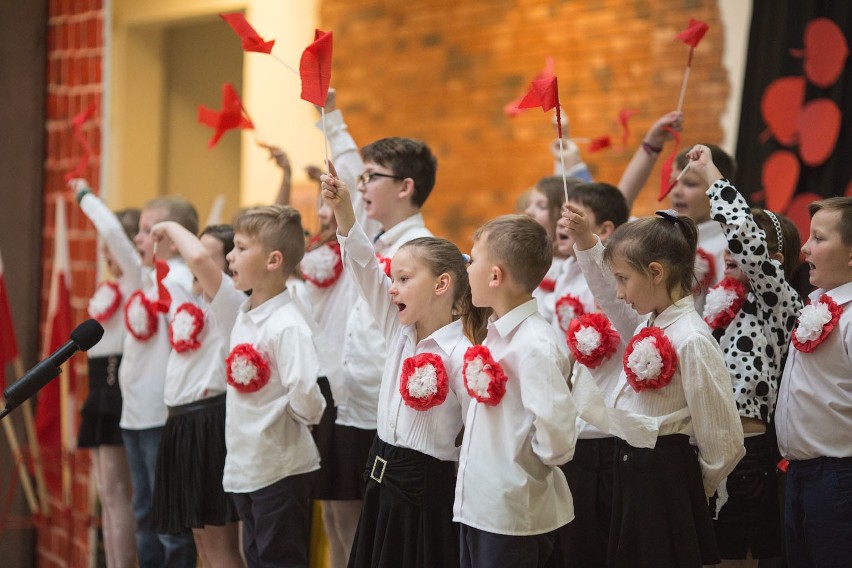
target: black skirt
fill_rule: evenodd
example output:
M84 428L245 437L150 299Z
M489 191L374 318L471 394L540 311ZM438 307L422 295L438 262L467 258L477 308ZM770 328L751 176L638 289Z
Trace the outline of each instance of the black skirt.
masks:
M327 378L321 376L317 382L326 401L326 408L319 424L313 427L312 434L321 458L321 468L317 474L317 480L312 490L311 497L318 500L363 500L366 486L363 473L365 465L377 430L368 430L335 424L337 413Z
M230 497L223 491L222 482L225 459L225 394L169 409L169 416L163 431L159 449L155 475L152 516L155 531L162 534L175 534L194 528L202 528L206 525L221 526L238 520L237 512Z
M414 450L401 448L385 443L376 436L365 471L367 486L361 514L349 561L348 568L431 568L436 567L451 568L459 566L459 526L452 522L456 467L455 462L443 461Z
M655 449L634 448L622 440L616 440L614 471L613 506L608 556L608 566L620 568L624 567L685 568L716 564L720 560L695 448L691 447L687 435L677 434L658 438Z
M92 448L104 445L124 445L119 425L122 408L122 399L118 381L118 370L121 360L120 354L106 357L90 358L88 362L89 368L89 392L81 411L81 420L77 444L79 448Z

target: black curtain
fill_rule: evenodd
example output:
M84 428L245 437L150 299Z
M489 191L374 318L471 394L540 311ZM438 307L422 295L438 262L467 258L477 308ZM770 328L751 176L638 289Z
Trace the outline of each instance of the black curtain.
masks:
M766 129L760 110L761 98L766 87L775 79L786 76L804 76L804 60L791 56L790 49L803 49L803 35L808 22L819 17L829 18L844 32L847 44L852 43L852 0L754 0L746 68L736 158L738 163L737 186L747 197L754 193L756 205L764 206L761 177L764 160L775 150L785 148L771 137L761 142L761 135ZM805 92L805 103L816 98L831 98L842 112L841 128L833 154L819 167L809 167L800 162L801 172L794 195L808 192L827 197L844 194L852 179L852 63L848 57L845 66L836 83L830 87L823 89L808 83ZM796 153L796 147L786 148ZM768 193L773 188L764 188Z

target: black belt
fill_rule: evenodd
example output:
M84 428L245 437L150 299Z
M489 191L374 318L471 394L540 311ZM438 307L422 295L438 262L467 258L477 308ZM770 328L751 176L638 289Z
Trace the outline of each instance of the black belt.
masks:
M168 407L168 416L172 417L197 411L216 406L223 405L225 402L226 393L222 393L222 394L181 405Z

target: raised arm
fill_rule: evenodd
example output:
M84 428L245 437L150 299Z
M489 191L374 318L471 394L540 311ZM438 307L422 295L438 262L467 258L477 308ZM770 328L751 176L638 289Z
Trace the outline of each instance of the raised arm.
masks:
M269 146L268 149L270 153L270 159L275 161L282 171L282 180L274 203L282 205L290 205L291 195L291 165L287 154L281 149L275 146Z
M683 124L683 113L679 111L672 111L657 120L647 132L640 146L636 151L618 183L618 187L627 201L628 207L632 207L633 203L647 181L666 142L673 139L673 135L665 128L670 128L678 132L682 130Z
M151 230L152 237L160 246L173 244L189 269L197 279L208 301L212 300L220 288L223 276L222 267L218 265L198 237L179 224L173 221L164 221L153 226Z

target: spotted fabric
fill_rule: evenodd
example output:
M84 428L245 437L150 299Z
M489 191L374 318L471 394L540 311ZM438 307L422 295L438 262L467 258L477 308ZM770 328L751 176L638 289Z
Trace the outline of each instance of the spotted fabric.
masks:
M802 307L802 300L786 280L780 263L769 256L764 232L755 222L746 201L728 180L717 180L707 192L711 202L711 216L721 224L728 242L728 249L749 279L750 288L740 311L727 327L715 330L713 334L722 348L731 377L739 416L767 420L774 407L783 364L797 316Z

